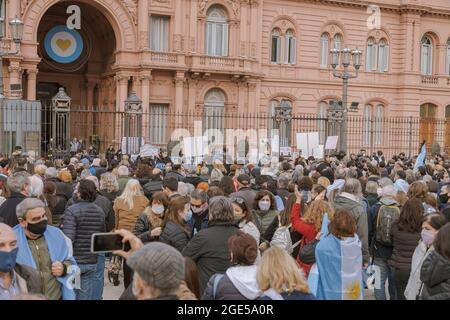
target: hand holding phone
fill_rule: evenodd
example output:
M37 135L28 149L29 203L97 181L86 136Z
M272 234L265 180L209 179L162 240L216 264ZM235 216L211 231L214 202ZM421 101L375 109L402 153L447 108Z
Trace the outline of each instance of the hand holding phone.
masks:
M91 253L103 253L112 252L118 250L124 249L124 245L122 241L124 237L118 233L111 232L109 233L96 233L92 234L91 241Z
M133 253L143 247L143 244L141 240L132 233L131 232L126 230L120 229L121 230L116 230L116 233L122 236L122 243L125 245L123 249L119 249L115 251L114 250L112 254L120 256L126 259L128 259L129 255Z

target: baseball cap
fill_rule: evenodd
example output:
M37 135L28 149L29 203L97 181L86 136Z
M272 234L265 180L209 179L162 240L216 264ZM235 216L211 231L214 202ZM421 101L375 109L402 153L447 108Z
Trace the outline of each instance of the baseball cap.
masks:
M89 164L89 160L87 158L83 158L82 160L82 164L84 165Z

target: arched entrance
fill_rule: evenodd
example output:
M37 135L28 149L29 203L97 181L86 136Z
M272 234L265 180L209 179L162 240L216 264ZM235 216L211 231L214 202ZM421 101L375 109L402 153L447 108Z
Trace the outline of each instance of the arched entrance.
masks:
M425 103L420 106L420 125L419 132L420 142L426 140L428 152L431 146L435 141L436 125L436 117L437 105L430 103Z
M83 140L88 144L96 144L101 130L98 125L99 121L97 113L100 109L115 110L115 86L109 87L104 85L113 75L112 68L115 62L116 40L113 28L102 12L94 6L81 2L60 2L50 7L42 17L37 30L38 54L42 61L38 64L37 87L37 99L41 101L43 108L42 119L51 119L50 114L51 98L57 91L59 86L64 87L67 93L72 99L72 111L70 115L71 135ZM66 25L68 15L66 11L68 6L74 4L79 6L81 14L81 29L69 30ZM46 148L45 142L49 140L51 124L43 120L41 137L44 144L44 153ZM102 95L107 97L105 103L98 100L102 98L99 92L100 88L104 89Z

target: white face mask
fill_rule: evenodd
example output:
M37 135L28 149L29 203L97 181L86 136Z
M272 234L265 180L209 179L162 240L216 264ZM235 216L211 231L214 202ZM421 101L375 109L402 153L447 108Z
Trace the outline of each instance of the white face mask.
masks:
M271 203L268 201L264 200L260 200L258 203L259 207L262 211L268 211L270 208Z
M160 205L153 205L152 208L152 212L156 214L157 215L161 215L164 211L164 206Z

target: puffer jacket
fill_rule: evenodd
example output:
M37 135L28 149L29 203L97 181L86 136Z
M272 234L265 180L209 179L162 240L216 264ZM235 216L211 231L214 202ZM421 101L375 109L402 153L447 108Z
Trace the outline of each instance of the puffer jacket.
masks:
M222 275L222 278L217 278L221 274L216 274L211 277L207 285L203 295L202 300L254 300L261 295L256 278L257 268L256 264L251 266L235 266L228 269L226 273ZM214 295L214 284L216 282L216 291Z
M93 264L97 263L97 254L91 254L91 237L93 233L105 232L105 215L103 211L100 207L93 203L85 201L80 201L66 209L63 219L63 227L62 229L65 235L72 240L73 248L73 255L78 264Z
M160 180L150 180L150 181L146 183L143 187L144 193L147 198L151 199L154 193L159 192L157 191L162 191L162 181Z
M398 224L394 223L391 228L390 233L393 244L393 251L388 263L391 267L398 269L405 270L411 270L412 257L421 237L421 232L411 232L403 231L399 230Z
M356 233L361 241L362 247L363 263L368 263L370 258L368 247L368 219L366 211L361 203L351 199L351 195L343 192L334 199L333 206L336 210L339 209L345 209L351 211L352 215L355 220L357 227Z
M181 253L188 243L190 239L189 234L187 228L183 229L180 225L172 221L168 221L163 230L159 238L160 241L169 245L180 251Z
M450 300L450 260L437 252L433 251L423 263L421 271L421 279L424 284L422 293L421 298L425 300Z
M260 242L268 242L268 240L264 238L264 234L265 235L267 230L275 218L278 214L278 211L274 210L270 210L267 212L263 212L260 210L253 210L252 212L255 225L257 226L260 232L261 236Z
M161 226L163 220L151 211L151 208L148 207L139 217L134 228L133 233L144 243L158 240L159 237L152 237L150 234L153 229Z

